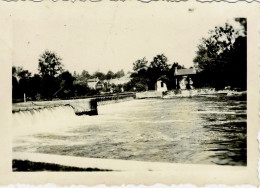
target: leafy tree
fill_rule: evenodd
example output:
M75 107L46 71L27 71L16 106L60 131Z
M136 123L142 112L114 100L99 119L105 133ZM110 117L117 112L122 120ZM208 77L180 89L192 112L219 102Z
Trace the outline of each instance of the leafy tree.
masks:
M147 70L148 66L148 64L147 66L148 62L145 57L143 58L138 60L133 63L133 70L137 72L141 71L142 70Z
M57 96L61 98L65 98L72 97L74 95L73 92L74 90L73 83L75 79L68 71L64 71L66 72L61 73L58 78L60 83L60 91L59 89L56 93Z
M246 31L244 31L242 35L240 31L236 31L231 25L226 23L224 26L217 27L213 30L209 31L210 35L207 39L203 38L201 43L198 47L197 55L194 59L195 66L199 72L196 79L195 83L199 83L201 87L205 86L214 87L218 89L224 88L226 86L237 87L245 89L246 85ZM240 19L238 20L244 25L244 29L246 29L246 20Z
M109 70L106 75L107 76L105 76L107 80L109 80L113 78L114 78L114 73L110 70Z
M147 71L147 76L149 77L149 81L148 85L149 89L153 90L155 89L155 85L158 79L163 75L167 75L167 74L169 71L169 65L167 63L167 58L164 54L160 54L160 55L155 56L152 62L151 62L149 67Z
M159 55L157 55L150 64L150 68L155 69L156 69L160 72L165 72L169 71L169 65L167 64L167 60L168 61L166 56L163 54Z
M124 76L125 74L123 69L121 69L121 70L115 73L115 77L118 78L120 78Z
M144 58L137 60L133 63L133 71L134 71L131 75L131 80L126 86L126 90L129 90L134 91L134 87L136 90L137 91L146 91L148 88L148 84L149 80L147 76L147 66L148 62L145 57Z
M166 82L169 89L176 89L175 82L176 84L174 74L175 68L185 68L177 63L174 63L170 69L170 64L167 64L167 57L163 54L161 54L154 57L152 62L148 65L148 61L144 58L138 60L133 63L133 71L134 71L131 75L131 81L125 85L126 90L128 90L133 91L133 87L134 88L138 91L155 90L155 85L158 79L160 78Z
M13 91L13 99L23 99L24 93L25 93L27 97L33 97L31 93L31 74L28 70L24 70L23 67L17 67L13 66L12 69L12 77Z
M52 99L56 93L56 92L60 90L60 86L59 79L56 78L61 74L63 70L63 66L61 62L62 59L53 52L47 50L41 55L40 55L38 68L40 75L42 79L41 86L41 91L42 97L48 99Z
M31 73L27 70L24 70L23 67L19 67L18 65L18 67L12 66L12 76L13 76L19 79L29 79L31 77Z
M93 77L96 78L96 77L100 79L98 80L105 80L106 77L104 73L97 71L93 74L92 78Z
M38 69L41 76L43 77L47 76L54 77L58 76L63 70L63 66L61 62L62 59L58 56L57 56L55 52L52 52L47 50L40 56L39 61Z
M84 78L88 79L90 76L89 72L85 70L83 70L80 76L83 78Z
M17 73L18 77L21 79L29 79L31 77L31 73L27 70L21 70L21 71Z

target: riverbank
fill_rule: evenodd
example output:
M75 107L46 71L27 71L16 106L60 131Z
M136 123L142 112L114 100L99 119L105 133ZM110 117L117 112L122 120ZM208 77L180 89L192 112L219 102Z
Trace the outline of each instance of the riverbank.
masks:
M51 163L35 162L27 160L16 160L16 159L12 161L12 171L15 172L23 172L28 171L26 172L47 171L81 171L96 172L109 171L113 171L111 170L94 168L82 168L70 166L66 166L57 164Z
M239 91L241 92L230 90L224 90L206 89L194 89L190 90L172 90L163 92L161 91L150 91L140 92L136 93L136 99L155 98L172 99L177 98L196 97L220 97L229 99L246 100L247 94L247 92L245 91Z
M67 171L77 171L100 172L116 172L137 171L141 172L148 171L171 171L174 169L178 171L184 168L194 169L199 166L195 164L184 164L160 162L156 162L136 161L132 160L110 159L93 158L83 157L79 157L58 155L37 153L21 153L13 152L13 171ZM201 169L210 167L208 165L202 165ZM216 169L219 167L210 165L211 169ZM235 167L237 170L245 168L243 167ZM226 169L231 168L227 166Z

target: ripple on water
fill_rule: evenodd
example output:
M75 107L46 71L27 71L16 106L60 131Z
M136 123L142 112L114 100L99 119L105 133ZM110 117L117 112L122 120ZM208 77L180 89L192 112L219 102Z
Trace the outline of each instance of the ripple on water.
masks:
M157 99L147 100L137 100L100 106L99 116L73 117L78 123L69 125L64 122L64 126L59 125L59 130L53 129L43 133L36 132L29 135L20 135L14 138L14 151L35 152L75 156L79 156L101 158L167 162L184 163L216 164L221 165L246 165L246 132L247 128L246 117L246 102L234 100L230 101L212 98L179 98L164 100Z

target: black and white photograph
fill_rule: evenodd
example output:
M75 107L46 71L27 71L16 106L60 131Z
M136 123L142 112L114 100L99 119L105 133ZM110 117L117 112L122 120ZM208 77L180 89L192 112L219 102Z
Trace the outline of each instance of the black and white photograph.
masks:
M36 4L26 3L25 8L16 6L12 16L12 35L11 94L12 98L11 153L11 171L16 173L25 172L77 172L105 174L111 173L172 171L176 168L182 169L191 166L202 170L207 167L209 169L234 168L239 171L249 169L248 143L250 127L259 126L249 122L249 100L248 89L251 83L249 68L250 44L250 19L240 7L245 4L225 6L221 10L219 3L212 4L179 2L111 2L81 2L82 7L78 4ZM255 100L254 104L259 104L259 100Z

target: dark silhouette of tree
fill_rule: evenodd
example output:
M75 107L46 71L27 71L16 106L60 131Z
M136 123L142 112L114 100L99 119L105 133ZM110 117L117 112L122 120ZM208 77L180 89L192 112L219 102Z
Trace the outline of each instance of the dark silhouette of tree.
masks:
M41 88L41 93L43 97L44 98L48 99L52 99L57 91L60 90L60 86L59 79L56 78L61 74L63 70L63 66L61 62L62 59L53 52L47 50L41 55L40 55L38 68L39 72L40 75L42 79Z
M58 76L63 70L63 66L61 62L62 59L58 56L57 56L55 52L52 52L47 50L40 56L39 61L38 69L41 76L43 77L47 76L54 77Z
M109 70L106 75L107 76L105 76L107 80L109 80L113 78L114 78L114 73L110 70Z
M163 75L167 75L169 71L169 65L167 63L168 59L167 58L164 54L160 54L160 55L155 56L149 66L147 70L147 75L149 78L148 88L151 90L153 90L155 89L155 85L158 79Z
M241 89L246 89L246 50L246 19L238 19L244 29L244 31L241 35L241 31L236 31L231 25L226 23L224 26L216 27L208 33L212 34L207 38L203 38L200 45L198 47L194 61L195 66L198 70L198 74L195 82L193 83L200 84L196 86L203 87L203 86L214 87L218 89L224 88L226 86L230 86L233 88L237 87Z
M143 58L138 60L133 63L133 70L136 72L138 72L142 70L146 70L148 67L147 66L148 62L145 57Z
M83 70L80 76L85 79L87 79L91 76L88 71L84 70Z
M41 96L41 84L42 80L40 76L38 74L34 74L34 75L35 76L31 77L30 82L30 95L33 101L34 100L40 100Z
M93 74L93 76L91 77L98 78L100 79L98 80L105 80L106 77L104 73L97 71Z
M124 70L122 68L121 70L116 72L115 74L115 78L120 78L124 76L125 76Z
M66 72L61 73L58 77L60 85L60 90L57 91L55 95L60 98L66 98L73 97L74 95L74 88L73 83L75 79L68 71L64 71Z
M149 79L147 74L148 62L145 57L144 58L137 60L133 63L133 71L134 71L131 75L131 80L126 86L126 90L128 90L135 91L133 90L140 91L144 91L148 90L148 85Z
M31 93L31 73L27 70L25 70L21 67L17 67L13 66L12 69L12 78L13 90L12 88L13 95L13 99L23 99L24 95L25 93L26 95L26 96L31 98L33 97Z

